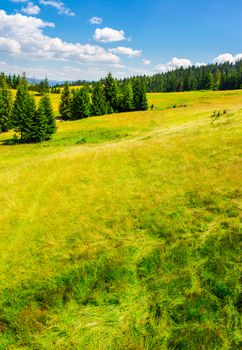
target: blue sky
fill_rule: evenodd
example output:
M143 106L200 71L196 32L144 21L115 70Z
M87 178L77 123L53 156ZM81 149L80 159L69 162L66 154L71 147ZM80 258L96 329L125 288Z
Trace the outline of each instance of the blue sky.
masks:
M52 80L98 79L111 71L117 78L137 74L153 74L159 72L164 72L182 66L186 67L192 64L201 64L213 62L235 61L242 58L242 0L205 0L201 1L183 0L124 0L120 1L102 0L1 0L0 9L0 71L15 73L26 72L28 76L39 78L47 77Z

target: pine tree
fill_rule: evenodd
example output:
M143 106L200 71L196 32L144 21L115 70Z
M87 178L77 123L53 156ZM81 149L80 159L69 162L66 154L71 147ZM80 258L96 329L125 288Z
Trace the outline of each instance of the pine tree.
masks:
M110 72L104 80L104 92L106 100L108 107L108 113L118 112L118 86L117 82L113 77L111 73Z
M107 114L107 104L103 90L103 87L101 82L100 82L93 84L92 95L92 115L97 116L103 115Z
M31 142L31 136L33 121L36 111L35 100L33 96L29 93L28 89L28 85L25 80L21 80L21 81L17 89L17 92L12 113L12 121L15 132L20 133L21 142Z
M12 94L8 87L6 83L6 81L2 80L0 90L0 132L4 132L8 131L11 126L11 121L12 103Z
M59 109L60 114L63 120L69 120L71 119L72 111L72 97L70 89L68 82L67 81L64 85L63 91L62 91L60 104Z
M78 119L87 118L91 113L91 105L89 92L86 86L75 91L75 93L73 96L72 111L72 115L71 119L74 120Z
M143 82L139 79L138 78L133 80L132 89L133 87L134 105L134 109L137 110L147 110L148 108L148 104L147 99L145 86Z
M48 140L52 138L50 137L57 131L56 122L52 106L51 101L48 95L44 95L41 99L39 103L39 107L38 109L42 111L42 109L46 119L46 127L44 140Z

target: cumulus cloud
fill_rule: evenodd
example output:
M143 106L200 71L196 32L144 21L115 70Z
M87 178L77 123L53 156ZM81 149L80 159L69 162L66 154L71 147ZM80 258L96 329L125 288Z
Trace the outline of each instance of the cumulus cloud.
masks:
M21 49L21 47L18 41L12 39L6 38L0 36L0 52L14 54L16 54L20 53Z
M106 27L102 29L98 28L95 31L95 33L93 37L96 41L105 43L110 42L114 42L121 41L125 40L125 34L123 30L117 30L110 28Z
M175 69L183 67L186 68L190 66L192 66L192 64L191 60L185 58L181 58L173 57L168 63L164 64L160 64L155 67L156 70L164 73L168 71L175 70Z
M214 59L213 62L214 63L222 64L223 63L227 62L234 63L242 59L242 55L241 53L234 56L232 54L228 53L223 53L225 54L221 54Z
M90 24L102 24L103 20L102 18L94 16L95 17L90 18L89 21Z
M125 47L116 47L118 48L109 49L109 52L111 52L115 54L126 55L130 57L136 57L141 56L142 52L142 50L135 50L131 48Z
M53 23L45 22L38 18L26 16L21 14L8 15L4 10L0 10L0 52L7 52L19 58L54 60L72 60L79 63L94 62L117 63L120 61L119 57L103 48L96 45L84 44L67 42L57 37L52 38L43 33L43 29L46 27L54 27Z
M58 10L58 14L61 14L69 16L75 16L75 13L68 8L68 6L67 8L63 2L52 0L39 0L39 2L41 5L54 7L55 8Z
M142 61L144 65L150 65L151 63L151 61L147 59L143 59Z
M27 6L26 7L22 7L21 11L26 14L29 15L38 15L40 12L40 7L36 5L35 6L32 2L28 2Z

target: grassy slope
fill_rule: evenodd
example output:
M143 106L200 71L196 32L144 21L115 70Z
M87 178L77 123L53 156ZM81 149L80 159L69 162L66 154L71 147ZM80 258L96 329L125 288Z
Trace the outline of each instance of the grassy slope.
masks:
M241 344L240 331L241 294L239 280L239 260L241 192L241 141L242 91L232 92L204 92L149 95L150 102L155 104L157 110L138 113L128 113L59 124L58 132L52 141L39 145L0 146L0 201L1 205L0 228L0 349L151 349L239 349ZM211 114L215 110L228 110L228 114L211 123ZM164 109L174 105L187 104L186 108ZM2 142L11 135L0 135Z

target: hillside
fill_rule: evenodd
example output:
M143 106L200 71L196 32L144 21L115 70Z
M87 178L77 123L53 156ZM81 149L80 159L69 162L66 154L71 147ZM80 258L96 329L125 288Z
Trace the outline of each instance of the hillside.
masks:
M241 305L240 265L241 174L242 90L217 92L196 92L161 94L148 94L150 104L154 104L153 110L98 117L72 122L58 122L58 131L52 140L41 144L8 146L3 144L11 137L11 133L0 134L0 201L1 205L0 228L0 349L19 349L63 350L74 349L109 350L138 349L152 350L159 349L241 349L240 319ZM221 112L218 118L211 118L215 110ZM56 102L60 95L50 95Z

